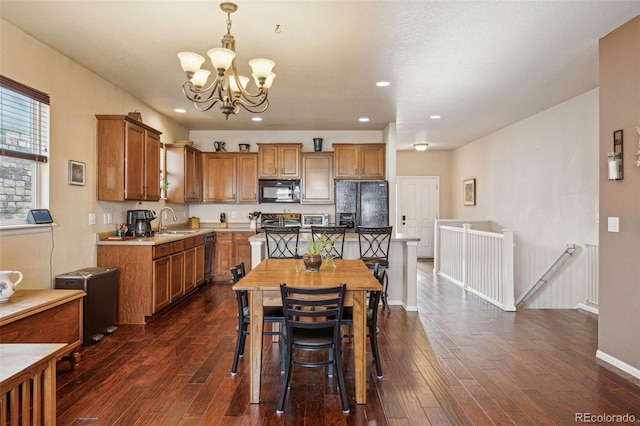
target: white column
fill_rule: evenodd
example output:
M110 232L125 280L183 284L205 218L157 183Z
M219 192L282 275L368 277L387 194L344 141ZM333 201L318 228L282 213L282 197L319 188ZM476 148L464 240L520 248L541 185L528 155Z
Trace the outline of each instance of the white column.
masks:
M251 251L251 265L252 269L256 267L262 261L263 255L264 250L263 249L264 241L254 241L250 241Z
M418 241L405 241L403 245L403 274L404 298L403 303L405 311L417 311L417 249Z

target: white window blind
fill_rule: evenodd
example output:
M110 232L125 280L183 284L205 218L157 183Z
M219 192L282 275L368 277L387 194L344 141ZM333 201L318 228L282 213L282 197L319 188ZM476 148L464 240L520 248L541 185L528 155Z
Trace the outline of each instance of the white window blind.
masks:
M49 115L50 104L48 95L0 75L0 227L25 224L28 210L35 208L44 208L48 200Z
M3 76L0 76L0 155L10 157L41 162L48 162L49 140L49 107L50 101L48 95Z

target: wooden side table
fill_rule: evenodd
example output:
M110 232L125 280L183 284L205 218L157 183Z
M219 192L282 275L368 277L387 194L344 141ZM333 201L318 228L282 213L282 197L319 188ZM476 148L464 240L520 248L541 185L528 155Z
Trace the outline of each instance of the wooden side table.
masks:
M80 360L80 355L78 350L82 343L83 335L83 299L87 293L81 290L17 290L8 302L0 303L0 343L66 343L66 349L60 354L60 358L68 355L72 368L76 368Z
M0 358L2 362L0 373L0 416L3 425L7 419L7 424L56 425L56 361L65 350L67 344L61 343L33 344L4 344L0 345Z

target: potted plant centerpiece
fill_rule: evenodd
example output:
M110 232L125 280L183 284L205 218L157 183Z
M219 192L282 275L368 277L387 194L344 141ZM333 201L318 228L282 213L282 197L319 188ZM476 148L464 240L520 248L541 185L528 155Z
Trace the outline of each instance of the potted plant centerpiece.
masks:
M308 241L308 245L304 248L303 261L307 271L318 271L322 263L323 257L327 257L328 248L330 248L331 242L325 238L321 237L316 240L312 239Z

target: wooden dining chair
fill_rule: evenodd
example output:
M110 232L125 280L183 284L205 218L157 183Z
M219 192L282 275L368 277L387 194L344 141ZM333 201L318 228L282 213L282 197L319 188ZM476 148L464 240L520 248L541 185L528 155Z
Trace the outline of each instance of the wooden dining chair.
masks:
M232 376L236 376L239 358L243 357L245 348L246 338L249 334L250 318L249 299L247 291L241 290L235 290L236 296L238 312L237 339L233 362L231 372ZM269 324L279 324L278 330L267 330L263 331L263 335L268 336L280 336L281 372L284 372L285 352L284 340L282 336L284 328L284 315L281 307L264 307L264 323ZM234 283L236 283L245 276L245 269L244 262L242 262L231 268Z
M277 407L277 413L283 413L285 401L290 384L293 364L304 367L320 367L332 365L336 372L343 413L349 413L349 406L342 368L342 337L341 330L346 284L333 287L321 288L297 288L289 287L285 284L281 284L280 288L285 318L285 327L286 355L285 370L279 399ZM313 361L302 352L324 351L329 352L325 360Z
M301 227L295 226L287 227L265 226L264 227L267 251L267 258L294 259L299 258L298 253L299 231Z
M325 249L323 254L325 258L336 259L343 259L344 237L345 239L346 226L311 226L311 232L312 240L315 241L325 243Z
M369 338L373 356L376 366L377 378L381 379L383 376L378 346L378 317L379 307L382 291L368 291L368 305L366 322L367 330L367 334ZM353 327L353 307L345 307L343 313L343 324ZM376 264L374 267L373 274L381 285L384 283L386 273L385 269ZM346 334L345 337L352 337L352 334Z
M393 226L386 226L384 227L358 227L357 231L359 239L360 257L372 271L376 264L383 268L387 269L389 265L389 250ZM381 297L383 304L383 309L390 313L387 297L388 295L388 277L385 275L383 290Z

